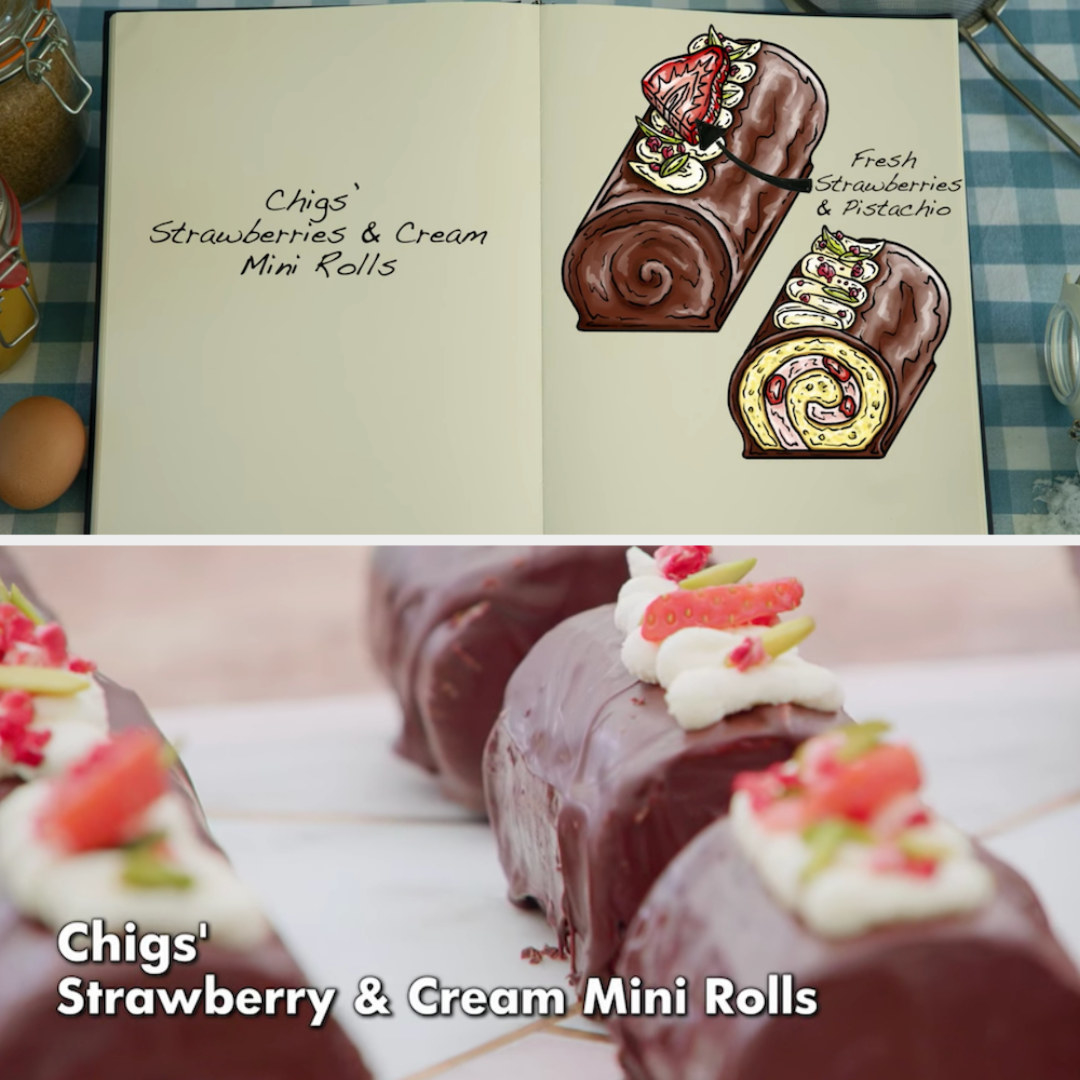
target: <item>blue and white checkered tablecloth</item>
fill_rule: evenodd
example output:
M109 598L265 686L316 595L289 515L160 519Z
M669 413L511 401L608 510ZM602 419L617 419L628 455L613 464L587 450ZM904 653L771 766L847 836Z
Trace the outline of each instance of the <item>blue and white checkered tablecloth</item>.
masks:
M1066 270L1080 274L1080 161L1059 144L985 71L968 48L961 47L961 71L976 322L994 530L1001 533L1034 531L1043 508L1033 502L1035 480L1074 473L1074 447L1067 433L1069 417L1050 392L1041 359L1042 332ZM99 159L97 131L101 84L103 12L113 7L269 7L264 0L85 0L57 7L75 39L81 65L94 88L91 147L72 181L56 196L27 213L26 242L42 301L42 325L35 345L0 381L0 411L30 394L50 394L68 401L88 418L91 390ZM1080 0L1010 0L1003 16L1016 35L1073 88L1080 92ZM978 40L1022 90L1079 140L1080 116L990 28ZM83 530L86 484L82 475L58 502L39 512L17 513L0 504L0 533L77 533ZM686 0L614 0L651 6L784 12L783 0Z

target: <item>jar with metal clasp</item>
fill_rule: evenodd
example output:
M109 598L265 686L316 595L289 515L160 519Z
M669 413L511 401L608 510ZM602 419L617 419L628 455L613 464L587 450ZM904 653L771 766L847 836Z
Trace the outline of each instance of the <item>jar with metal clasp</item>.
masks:
M0 373L9 369L29 347L39 324L39 310L32 278L23 243L21 215L19 204L11 188L4 180L0 178Z
M85 152L89 128L88 104L93 90L78 67L72 42L61 19L51 8L51 0L0 0L0 175L8 182L23 208L55 190L70 176Z

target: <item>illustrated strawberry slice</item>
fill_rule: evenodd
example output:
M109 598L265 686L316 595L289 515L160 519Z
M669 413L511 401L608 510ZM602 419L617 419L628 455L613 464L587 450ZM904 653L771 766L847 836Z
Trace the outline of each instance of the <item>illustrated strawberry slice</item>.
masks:
M681 590L665 594L653 600L646 609L642 625L642 635L647 641L660 642L680 630L689 627L703 627L725 630L773 619L778 613L794 609L801 603L804 590L800 582L793 577L763 583L720 585L691 591Z
M851 378L851 372L841 363L830 357L824 357L822 362L825 368L841 382L846 381Z
M662 61L646 74L642 82L644 96L679 133L685 141L696 144L698 140L696 124L699 120L714 124L720 114L723 85L730 69L730 58L720 45L709 45L697 52Z
M773 405L778 405L783 402L786 385L786 380L783 375L775 374L768 379L765 392L767 401Z
M146 731L135 730L126 732L97 747L60 779L40 819L40 830L46 839L71 853L124 845L139 832L139 816L168 789L168 777L161 741Z
M885 744L876 747L852 761L839 771L811 782L809 805L814 818L841 816L857 822L868 822L879 809L898 797L918 790L921 785L921 771L918 760L911 749L902 745Z

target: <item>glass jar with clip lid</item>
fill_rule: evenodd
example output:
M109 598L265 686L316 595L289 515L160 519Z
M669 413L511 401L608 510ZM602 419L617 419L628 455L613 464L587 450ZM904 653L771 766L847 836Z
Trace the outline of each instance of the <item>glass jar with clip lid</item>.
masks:
M51 0L0 0L0 175L6 179L23 208L55 190L69 177L84 153L88 136L91 87L77 66L73 44L61 19L51 8Z
M0 372L7 371L30 346L39 322L39 311L33 281L23 245L21 214L18 201L9 185L0 177Z

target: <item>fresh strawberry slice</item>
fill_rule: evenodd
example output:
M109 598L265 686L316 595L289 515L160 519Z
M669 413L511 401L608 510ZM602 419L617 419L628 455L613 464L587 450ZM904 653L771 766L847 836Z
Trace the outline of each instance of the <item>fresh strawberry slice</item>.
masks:
M117 736L94 750L59 780L40 820L42 836L70 853L120 846L139 833L139 818L168 788L168 777L160 740L144 730L132 730Z
M680 630L689 627L703 627L725 630L757 623L798 607L803 597L803 585L793 577L769 582L713 586L691 591L680 590L662 595L651 602L645 612L641 634L647 641L660 642Z
M737 774L733 782L733 792L746 792L755 813L759 812L777 800L791 798L800 786L798 774L790 769L788 762L775 762L764 770L742 772Z
M870 864L872 870L878 873L902 873L924 878L933 877L938 868L939 861L932 857L907 854L891 844L882 844L873 852Z
M792 795L775 801L757 812L758 821L763 828L772 832L801 832L811 821L807 800L804 796Z
M857 822L868 822L877 811L895 798L919 790L921 783L921 771L917 758L911 749L903 745L885 744L872 749L848 764L837 773L811 780L809 803L814 818L841 816Z

